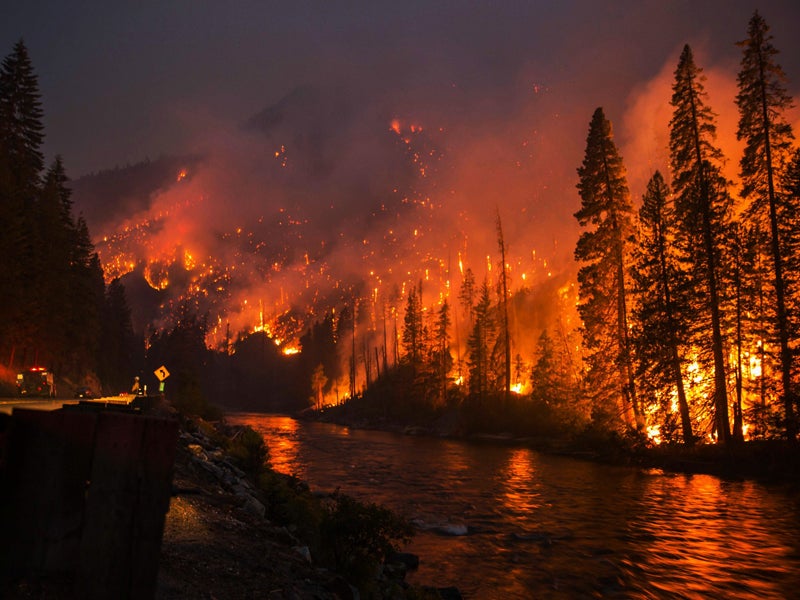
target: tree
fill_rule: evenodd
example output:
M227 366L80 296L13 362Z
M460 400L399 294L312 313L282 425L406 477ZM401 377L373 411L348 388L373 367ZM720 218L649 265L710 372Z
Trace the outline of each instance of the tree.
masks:
M628 246L632 233L632 208L622 159L613 140L611 125L600 108L596 108L591 121L583 164L578 170L581 207L575 216L582 227L589 229L581 234L575 249L575 258L581 265L578 275L580 302L578 309L583 322L584 339L589 353L587 361L596 414L604 420L611 420L617 411L607 406L609 400L619 405L629 424L640 426L640 412L636 396L629 334L626 277Z
M498 208L496 218L496 225L498 240L498 245L501 257L500 296L501 296L499 306L502 325L500 332L503 350L504 360L504 387L507 398L510 393L511 387L511 344L509 330L508 307L508 289L506 259L506 248L499 211Z
M474 310L475 319L471 334L467 342L468 358L469 386L470 395L480 402L487 398L489 392L493 391L490 386L490 355L497 338L497 329L491 301L491 295L488 280L484 280L480 290L480 295Z
M434 358L435 368L435 372L437 376L439 393L439 400L440 404L444 404L447 400L448 376L452 367L453 361L450 349L450 339L449 335L450 325L450 308L446 299L442 304L437 315L436 324L434 335L435 341L435 354Z
M416 378L421 369L423 360L423 351L424 325L421 301L415 286L412 286L407 295L406 309L404 317L404 325L402 333L402 339L405 352L404 357L404 362L412 367L412 378Z
M787 326L792 340L800 339L800 221L797 217L800 213L800 149L796 149L791 156L788 167L782 176L783 180L783 186L787 193L779 214L782 234L781 240L782 248L782 255L786 257L786 270L785 274L787 289ZM792 396L795 403L795 411L800 411L799 395L797 388L800 377L800 367L795 359L792 363Z
M639 212L639 229L633 264L634 295L637 301L633 313L635 323L634 346L636 350L637 374L642 383L657 399L657 412L662 415L662 434L671 427L671 394L676 393L683 440L690 445L694 440L683 372L687 342L684 332L681 297L687 293L686 277L670 244L675 228L675 214L669 198L670 191L660 172L656 171L648 183Z
M313 395L312 397L313 403L318 409L322 408L322 404L324 396L324 389L328 382L328 379L325 374L324 367L320 362L315 368L311 377L311 387L313 391Z
M20 40L14 47L12 53L5 58L0 69L0 221L3 225L3 232L0 236L0 279L4 285L4 292L0 297L0 337L3 350L9 351L9 364L13 363L17 346L35 346L35 333L31 329L37 289L31 277L35 254L35 205L39 191L43 159L41 148L43 137L42 112L37 80L25 44Z
M11 187L25 199L29 200L34 196L44 164L44 159L41 150L43 139L42 111L37 79L25 43L21 39L15 45L11 54L6 57L0 69L0 140L2 144L2 153L0 157L4 184L10 179Z
M461 286L459 292L459 299L468 317L468 326L470 330L474 323L474 311L476 291L475 277L471 269L468 266L464 272Z
M749 23L748 38L737 44L744 50L737 82L739 91L736 100L739 110L737 138L745 141L745 150L740 162L743 198L748 201L746 212L749 221L768 234L762 237L770 246L763 249L764 255L770 255L776 314L773 326L780 350L779 355L786 434L789 439L794 439L797 432L791 393L792 356L786 300L785 261L779 223L779 213L785 214L786 191L781 188L782 174L788 164L794 135L784 113L792 106L792 100L785 88L785 75L775 59L778 52L772 44L768 25L756 11Z
M710 339L714 386L713 395L714 424L718 441L724 443L730 440L730 429L728 416L726 366L722 328L720 276L721 258L731 206L728 184L721 172L722 153L714 144L716 133L714 114L706 104L707 96L704 89L702 69L696 67L690 46L685 45L676 70L671 103L674 109L670 125L670 155L676 211L678 215L678 237L690 265L690 281L695 291L693 302L695 343L705 359L707 347L705 340Z
M139 371L143 343L137 344L131 321L131 312L123 285L118 278L110 282L106 290L106 298L102 320L101 343L102 352L100 354L98 372L106 393L118 394L130 386L132 374Z

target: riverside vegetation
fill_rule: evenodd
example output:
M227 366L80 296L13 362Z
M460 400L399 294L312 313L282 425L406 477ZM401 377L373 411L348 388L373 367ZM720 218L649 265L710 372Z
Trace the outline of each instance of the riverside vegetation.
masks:
M261 436L248 427L230 426L223 420L214 422L184 417L175 473L175 494L167 519L162 550L158 597L166 600L200 592L202 597L237 598L261 594L270 598L382 598L415 599L457 598L461 595L452 588L426 588L410 586L404 580L405 572L419 560L414 556L399 551L415 532L409 522L380 505L359 502L343 493L317 494L298 478L276 472L269 467L268 450ZM196 527L208 530L210 535L200 535ZM197 510L201 514L194 520L190 515ZM183 543L186 536L194 543Z

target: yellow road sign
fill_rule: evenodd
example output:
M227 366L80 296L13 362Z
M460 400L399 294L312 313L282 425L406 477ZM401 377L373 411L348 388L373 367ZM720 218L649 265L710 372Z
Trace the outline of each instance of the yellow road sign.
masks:
M169 373L165 366L160 367L154 371L154 373L159 380L163 382L168 376L169 378Z

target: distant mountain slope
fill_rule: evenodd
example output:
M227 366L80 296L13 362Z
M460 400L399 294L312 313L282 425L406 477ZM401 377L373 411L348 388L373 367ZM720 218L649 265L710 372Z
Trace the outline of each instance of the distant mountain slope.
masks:
M168 188L179 178L183 169L189 168L190 174L202 159L198 156L183 156L181 157L161 157L153 161L148 159L136 164L123 167L116 167L87 175L70 182L76 214L83 214L93 235L102 235L114 229L121 216L135 214L147 209L154 195Z

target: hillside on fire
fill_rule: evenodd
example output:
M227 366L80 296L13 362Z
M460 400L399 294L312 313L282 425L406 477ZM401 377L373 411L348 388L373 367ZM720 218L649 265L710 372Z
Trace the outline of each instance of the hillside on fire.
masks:
M575 160L572 180L549 182L561 128L534 129L532 114L551 105L547 90L539 86L514 105L512 124L439 122L403 109L401 99L347 93L335 85L300 85L232 127L210 127L205 147L69 179L61 157L46 167L42 151L43 111L34 67L23 42L16 43L0 69L0 280L0 357L4 386L10 394L15 370L45 364L68 388L91 384L110 394L126 390L136 375L155 391L154 369L166 364L171 374L165 394L177 405L207 417L226 409L291 412L347 405L367 421L416 426L435 424L455 433L499 433L569 439L587 435L628 436L642 444L731 444L750 440L797 439L800 392L800 151L793 133L797 112L768 23L756 12L729 49L737 76L719 87L687 43L671 61L641 109L641 132L652 132L654 151L623 156L604 106L579 116L587 125L583 157ZM728 89L725 120L735 127L718 136L719 110L706 89Z

